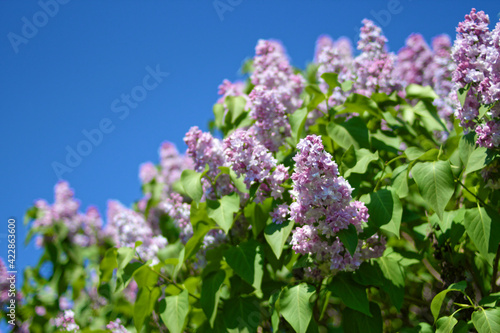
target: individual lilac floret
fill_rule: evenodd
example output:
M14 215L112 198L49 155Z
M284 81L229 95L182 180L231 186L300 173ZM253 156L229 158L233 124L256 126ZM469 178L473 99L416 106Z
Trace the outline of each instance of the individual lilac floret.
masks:
M357 49L358 48L362 53L356 57L354 61L354 70L356 78L353 88L356 93L368 96L375 92L383 92L389 94L397 87L393 80L393 73L395 59L395 55L386 51L385 46L387 39L382 33L381 28L377 26L370 20L364 18Z
M411 34L406 41L406 45L398 52L396 65L393 73L396 80L401 80L404 85L412 84L425 85L431 85L432 81L432 73L429 69L433 62L433 55L428 45L421 34Z
M291 245L296 253L314 255L318 267L323 275L325 275L339 271L351 271L357 269L363 260L378 256L383 252L383 241L359 241L355 254L351 256L337 236L338 232L354 225L358 233L362 231L362 224L366 223L369 215L364 203L357 201L351 202L351 195L352 189L348 182L339 174L337 165L332 159L331 155L325 151L320 136L310 135L297 144L298 154L293 158L296 163L295 170L291 177L293 181L293 189L291 193L293 201L290 207L290 218L300 225L293 232ZM319 272L313 269L309 272L314 276L318 276ZM372 250L365 250L370 246ZM325 271L325 263L328 263Z
M186 134L184 141L188 145L187 155L192 158L194 165L194 170L198 172L203 172L207 164L209 169L206 175L210 181L204 178L202 179L205 197L209 199L215 199L219 196L224 196L234 191L234 188L231 184L229 175L223 174L219 176L214 189L212 183L220 172L219 166L227 166L225 159L222 142L218 139L213 137L210 133L201 131L198 127L194 126Z
M257 139L254 134L249 131L239 129L223 140L225 156L235 172L239 176L245 176L244 181L248 189L255 183L261 184L255 198L256 202L261 202L265 199L265 195L270 193L275 199L281 198L284 189L280 186L288 177L288 169L283 166L277 166L277 162L268 149L261 143Z
M305 81L303 77L299 74L294 74L293 69L289 62L284 49L280 42L272 40L259 40L256 49L256 54L253 65L254 69L251 78L251 82L256 86L263 85L270 89L275 90L281 103L285 106L286 113L292 113L301 106L301 102L300 95L304 87Z
M268 149L273 152L278 151L280 146L281 146L285 143L285 139L290 136L290 125L285 113L285 108L281 102L275 90L271 90L262 85L254 88L250 94L251 106L250 116L257 121L252 127L258 140Z
M68 332L76 332L80 330L80 328L78 324L76 324L74 316L75 315L73 311L71 310L65 310L65 311L53 320L54 326L61 331Z
M121 320L119 318L114 321L110 321L110 323L106 325L106 328L112 332L113 333L129 333L129 331L121 324Z

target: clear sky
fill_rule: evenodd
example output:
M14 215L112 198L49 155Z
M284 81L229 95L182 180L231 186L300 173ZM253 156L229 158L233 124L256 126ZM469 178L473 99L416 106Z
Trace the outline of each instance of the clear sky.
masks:
M2 0L0 4L0 138L1 154L0 255L5 259L7 255L7 218L17 218L17 269L36 263L40 254L31 243L26 249L23 244L26 232L22 225L23 214L38 197L53 202L53 187L58 178L53 165L58 163L60 176L70 182L82 204L82 209L95 204L104 215L107 199L116 199L128 206L140 196L140 186L137 174L140 163L147 161L158 162L157 150L163 140L173 141L182 152L186 148L182 140L186 131L195 124L206 130L217 96L217 86L226 78L233 80L239 77L238 71L244 59L253 55L258 38L275 38L283 42L295 66L302 68L312 60L316 38L321 34L328 34L335 38L346 36L355 41L363 18L371 19L381 26L389 41L390 50L397 51L411 32L421 32L428 42L437 34L446 33L454 39L457 23L474 7L489 14L492 22L498 22L499 0L485 1L376 0L356 1L318 0L219 0L215 1L189 0L112 1L82 0L47 0L36 1ZM79 160L74 156L67 165L68 149L88 153ZM94 145L82 143L86 138L84 133L94 133ZM138 101L125 99L132 94Z

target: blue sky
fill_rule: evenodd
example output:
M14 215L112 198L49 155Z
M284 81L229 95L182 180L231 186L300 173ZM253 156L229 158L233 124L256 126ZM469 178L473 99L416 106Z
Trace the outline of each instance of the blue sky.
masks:
M24 249L23 242L26 232L22 224L23 214L38 197L53 202L53 187L58 179L53 167L54 163L66 164L67 149L89 151L80 161L74 160L70 172L61 173L74 189L84 208L95 204L104 215L107 199L116 199L127 205L140 197L140 186L137 174L140 163L150 160L157 163L157 150L162 141L167 140L175 143L182 152L186 149L182 140L186 131L195 124L206 130L217 95L217 88L224 78L234 80L244 59L252 56L258 38L272 38L282 40L295 66L302 68L312 60L316 37L326 33L335 38L345 36L355 39L363 18L371 19L381 26L389 41L390 50L397 51L411 32L421 32L428 42L437 34L448 33L454 40L456 24L475 6L489 14L492 21L497 23L500 6L497 1L458 1L390 0L386 1L282 0L222 0L218 1L184 0L129 1L61 0L54 6L56 0L26 1L5 0L0 2L0 108L2 115L0 126L1 161L0 165L1 215L4 226L0 231L0 255L6 259L7 219L14 216L17 220L17 268L36 264L40 253L31 244ZM99 127L103 137L90 146L81 143L85 138L84 131L91 132ZM122 98L134 93L141 101L128 106Z

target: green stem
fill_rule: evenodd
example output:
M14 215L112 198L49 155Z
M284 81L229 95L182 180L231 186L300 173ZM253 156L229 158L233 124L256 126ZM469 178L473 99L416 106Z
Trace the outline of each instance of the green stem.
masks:
M379 179L376 184L374 191L375 191L378 189L381 182L384 177L385 173L385 170L388 165L396 161L405 157L404 155L400 155L383 164L382 173Z
M461 180L457 178L456 177L455 182L459 183L462 187L474 197L475 197L478 202L479 202L484 206L490 207L491 209L491 206L490 206L486 203L480 198L470 190L460 181Z

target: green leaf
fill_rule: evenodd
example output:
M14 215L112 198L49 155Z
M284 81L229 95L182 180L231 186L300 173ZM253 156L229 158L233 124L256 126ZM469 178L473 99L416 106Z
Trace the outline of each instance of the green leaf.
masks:
M229 332L250 333L256 332L261 320L261 314L259 304L256 298L238 297L229 300L224 303L224 312L223 312L225 324Z
M344 104L346 112L355 113L362 115L366 111L377 118L381 119L382 115L380 110L376 102L369 98L363 95L353 93L348 96Z
M149 288L143 287L139 288L134 306L134 310L133 317L136 329L140 332L144 323L145 319L150 316L152 312L157 301L161 294L161 289L158 287Z
M212 219L224 230L227 235L232 226L235 213L239 211L240 198L237 193L233 192L231 195L227 195L216 201L207 200L207 215Z
M203 190L201 182L201 179L203 175L202 173L199 173L193 170L186 169L182 172L181 177L181 182L184 189L187 195L195 201L199 203L203 195Z
M448 202L451 198L454 192L454 181L451 167L448 161L437 161L433 162L417 163L412 169L413 176L422 196L442 220L444 210Z
M369 137L368 130L365 123L360 117L354 117L341 124L337 124L333 122L330 122L327 127L327 132L331 139L340 146L345 149L348 149L352 144L355 149L364 148L369 148Z
M439 315L442 305L447 293L452 291L457 292L457 291L465 294L464 291L466 287L466 283L467 282L463 281L459 283L461 284L456 284L450 285L447 289L442 291L436 295L433 299L431 303L431 312L433 315L435 322L439 316Z
M431 101L420 100L413 108L414 113L418 115L422 123L424 128L428 131L448 131L447 127L440 118L438 114L436 108Z
M245 107L247 102L245 98L241 96L228 96L225 98L225 102L227 106L228 110L228 114L232 115L231 116L231 123L233 123L234 124L237 119L245 112Z
M367 149L363 148L359 149L354 149L354 145L345 152L342 162L345 163L348 168L344 174L345 178L349 177L352 173L364 174L368 168L368 165L372 162L379 160L378 152L372 153Z
M321 76L324 80L329 86L328 92L328 96L331 96L334 89L334 88L339 87L341 86L339 82L338 81L338 74L336 73L323 73Z
M362 286L353 281L349 275L345 273L341 273L336 275L332 280L328 287L328 289L335 295L341 298L345 305L350 308L358 311L370 317L371 317L369 302L366 293L366 289Z
M444 316L446 317L442 317L437 320L436 324L437 330L436 328L436 333L452 333L455 326L458 322L458 320L452 316Z
M342 91L346 92L351 90L353 85L353 81L349 80L348 80L341 82L341 87Z
M295 142L298 142L300 138L306 122L308 112L307 108L302 108L297 110L289 116L289 121L291 129L291 134Z
M262 278L264 273L263 258L262 249L260 244L254 240L251 240L229 248L224 252L224 256L228 264L234 271L234 272L251 285L257 290L261 289Z
M307 110L310 111L316 109L319 104L323 101L325 100L325 94L315 85L310 85L306 86L305 90L310 96L310 101L308 105L307 106Z
M475 137L475 133L472 132L468 134L461 137L459 144L459 155L465 169L464 175L481 169L488 163L488 159L487 150L485 147L476 147Z
M358 244L358 234L355 226L351 224L350 223L348 227L349 228L340 230L337 234L344 246L349 252L353 257Z
M399 310L400 310L404 300L404 288L405 284L404 277L404 270L398 262L398 261L388 257L381 257L377 259L379 264L382 274L385 280L381 288L388 293L391 300L394 306Z
M256 202L252 202L244 208L244 213L245 217L250 223L252 227L252 232L255 239L266 226L271 219L270 213L272 209L273 198L268 198L262 203L257 204Z
M182 332L189 309L188 292L185 288L179 295L165 297L166 306L164 311L160 313L161 318L171 333L182 333Z
M478 207L476 208L466 209L464 223L467 233L476 246L480 254L492 265L493 257L496 252L500 242L500 215L496 212L488 208Z
M222 129L222 128L224 124L224 114L225 112L224 107L222 104L216 103L218 104L214 104L213 108L214 118L214 122L216 127L220 129Z
M206 234L210 230L211 230L215 223L208 217L207 212L207 204L208 203L204 202L197 204L193 202L190 209L190 220L193 227L193 235L186 244L185 247L184 260L188 259L198 251L201 245Z
M200 303L202 308L210 323L210 326L213 327L217 313L217 308L219 303L220 295L220 289L225 278L225 273L222 269L208 274L203 280L201 292Z
M399 233L402 215L402 207L401 202L397 194L391 187L387 189L382 189L378 191L363 195L359 200L366 203L370 215L369 220L369 224L374 225L378 228L388 231L399 237Z
M475 327L479 333L496 333L500 332L500 308L494 308L485 310L481 308L472 314L472 321Z
M458 89L457 97L463 109L465 102L465 100L468 94L471 87L471 83L468 83L465 87L461 88Z
M110 281L113 274L114 269L117 268L117 250L116 248L112 248L108 250L107 250L103 259L100 264L99 268L100 272L100 284L104 282L108 282Z
M306 332L312 317L312 313L313 305L310 300L315 291L314 287L305 283L300 284L284 290L281 294L279 300L280 312L288 323L289 323L296 332L300 333L304 333Z
M426 99L433 100L437 98L438 98L438 96L433 90L430 86L423 86L415 84L409 84L406 88L406 97L412 99Z
M497 292L484 297L483 297L479 303L479 305L483 306L484 307L493 307L497 306L497 305L500 300L500 292Z
M264 236L267 242L270 246L273 252L279 260L282 253L284 245L286 242L294 226L294 223L288 220L280 224L272 223L267 226L264 230Z
M439 149L433 149L426 151L416 147L410 147L405 150L405 155L407 156L408 160L412 161L414 160L429 161L427 160L433 161L437 160L437 157L439 153Z
M343 323L344 332L355 333L383 333L383 323L380 309L378 305L374 302L370 302L369 306L370 312L370 316L360 312L346 308L343 313L342 323Z
M396 192L398 194L399 198L404 198L409 194L408 181L407 177L408 175L408 165L406 164L396 168L392 173L392 187Z

